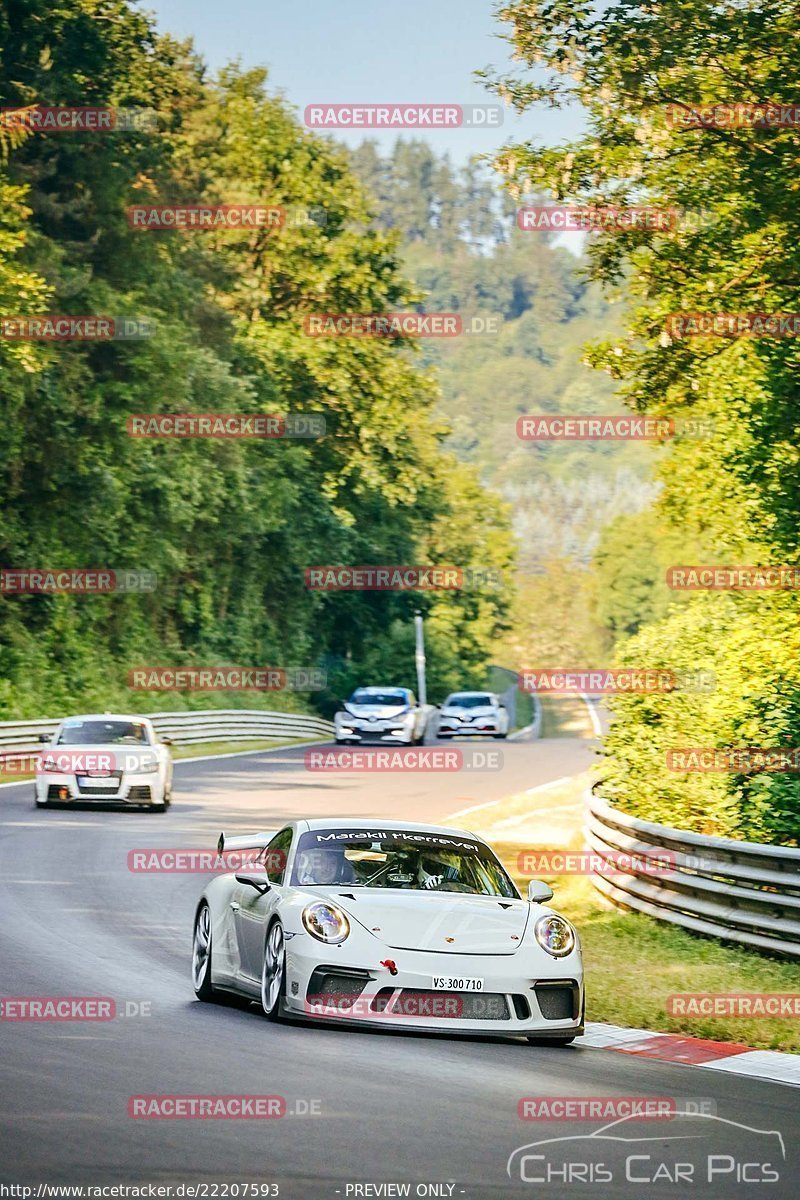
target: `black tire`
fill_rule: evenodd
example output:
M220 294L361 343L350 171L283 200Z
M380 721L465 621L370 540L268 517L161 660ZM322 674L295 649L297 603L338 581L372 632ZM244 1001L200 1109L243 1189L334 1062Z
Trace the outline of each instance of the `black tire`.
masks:
M506 732L492 735L495 740L505 740L508 736Z
M212 949L211 916L208 904L204 901L198 908L195 919L193 935L192 964L192 977L195 994L199 1000L206 1002L213 1002L217 997L211 982L211 957ZM203 961L198 961L198 934L201 922L205 921L205 931L207 935L207 944ZM201 941L205 940L201 935Z
M283 1012L283 1004L285 993L285 943L282 925L275 919L268 929L265 941L261 986L261 999L262 1011L267 1019L274 1022L280 1020Z

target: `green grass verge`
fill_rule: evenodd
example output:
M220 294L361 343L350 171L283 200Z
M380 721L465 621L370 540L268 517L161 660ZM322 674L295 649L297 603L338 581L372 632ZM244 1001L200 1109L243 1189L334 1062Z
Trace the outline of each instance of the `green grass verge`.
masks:
M564 696L542 695L541 699L542 709L542 719L541 738L570 737L568 738L591 738L595 736L587 705L579 696Z
M778 1017L676 1017L667 1012L667 997L677 993L800 993L800 965L694 934L644 915L615 908L596 890L588 876L545 877L555 891L553 905L578 927L583 945L587 985L587 1019L719 1041L737 1042L756 1048L800 1052L800 1021ZM555 787L513 797L467 819L465 823L490 841L525 895L529 878L518 872L518 856L522 849L582 849L581 810L575 804L584 793L589 776L587 772ZM519 823L526 805L530 818L528 825Z

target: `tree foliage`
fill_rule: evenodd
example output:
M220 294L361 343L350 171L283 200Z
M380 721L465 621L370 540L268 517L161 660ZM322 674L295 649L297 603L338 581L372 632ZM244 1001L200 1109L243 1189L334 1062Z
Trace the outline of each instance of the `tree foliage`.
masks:
M663 489L652 519L608 540L600 570L607 585L626 591L608 615L615 632L639 634L624 649L625 660L647 666L649 654L687 666L687 655L715 666L721 681L715 699L631 698L616 704L617 718L607 742L610 775L630 808L711 828L785 841L798 838L800 786L797 775L741 780L731 776L676 778L665 767L665 751L676 744L695 744L699 734L713 746L800 744L797 716L796 594L780 597L700 596L664 615L662 572L665 553L685 562L747 563L796 561L800 547L800 492L797 385L800 356L797 338L675 337L668 320L673 313L792 313L798 311L800 224L796 202L800 136L798 125L678 118L719 105L795 104L800 78L796 5L782 0L766 7L757 0L731 4L661 0L642 5L628 0L604 7L564 0L522 0L500 9L523 74L492 83L517 109L580 103L586 111L587 133L559 147L507 146L497 159L513 190L546 190L559 200L620 208L644 204L678 214L672 229L610 229L591 237L588 253L593 277L632 303L624 332L591 347L588 359L617 379L631 408L656 415L701 417L715 426L714 437L678 441L660 468ZM777 684L765 650L780 648L781 679ZM649 565L626 575L638 556L649 558ZM609 566L619 549L625 562Z
M401 269L397 235L371 227L369 200L341 150L304 130L284 101L270 93L264 72L230 67L211 78L191 46L157 33L150 18L123 0L19 0L1 9L3 105L101 105L155 110L157 130L15 133L5 141L0 187L0 295L5 313L144 315L156 326L153 337L129 342L0 343L3 419L0 423L0 484L4 499L0 557L7 566L144 568L158 573L158 590L140 595L0 597L0 709L7 715L40 715L86 704L164 707L167 697L126 694L126 669L140 663L328 665L334 688L343 673L392 671L392 682L413 683L413 655L397 656L383 637L389 628L407 628L415 606L429 612L431 689L452 687L457 663L480 679L508 602L502 588L483 594L310 593L303 584L307 565L439 562L511 570L511 546L504 509L442 447L444 431L434 412L437 388L410 340L308 338L303 315L319 311L377 312L411 307L417 296ZM317 413L328 423L326 437L306 441L134 440L125 432L128 415L160 412ZM278 230L155 233L129 228L124 210L136 203L280 204L289 212L323 210L326 221L290 221ZM477 503L481 520L464 523L464 509ZM233 702L249 705L260 700L244 693Z

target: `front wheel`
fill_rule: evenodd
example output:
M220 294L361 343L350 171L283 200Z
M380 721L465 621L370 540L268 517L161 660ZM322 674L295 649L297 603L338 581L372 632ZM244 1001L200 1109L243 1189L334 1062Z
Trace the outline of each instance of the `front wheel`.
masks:
M196 915L193 942L192 967L193 984L196 996L203 1001L212 1001L215 997L214 989L211 982L211 919L210 910L207 904L203 902Z
M265 947L261 986L261 996L262 1008L267 1019L277 1021L281 1014L285 975L285 945L282 927L279 922L275 921L268 932Z

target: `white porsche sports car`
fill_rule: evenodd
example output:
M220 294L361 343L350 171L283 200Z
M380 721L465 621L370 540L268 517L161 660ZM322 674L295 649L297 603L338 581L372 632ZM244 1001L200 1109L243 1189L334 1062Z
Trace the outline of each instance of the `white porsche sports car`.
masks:
M584 1032L584 985L579 937L569 922L544 904L553 894L546 884L532 880L525 900L488 844L470 833L437 826L377 821L317 819L291 822L274 835L265 833L219 840L218 848L229 864L231 852L250 851L250 861L235 873L215 875L202 894L195 913L192 969L195 994L205 1002L231 992L259 1001L266 1016L331 1020L385 1027L524 1037L565 1044Z
M173 766L169 739L159 738L150 720L143 717L114 714L90 714L63 719L52 738L42 737L47 744L39 755L35 777L35 804L39 809L51 805L95 802L130 807L144 807L164 812L171 802Z

